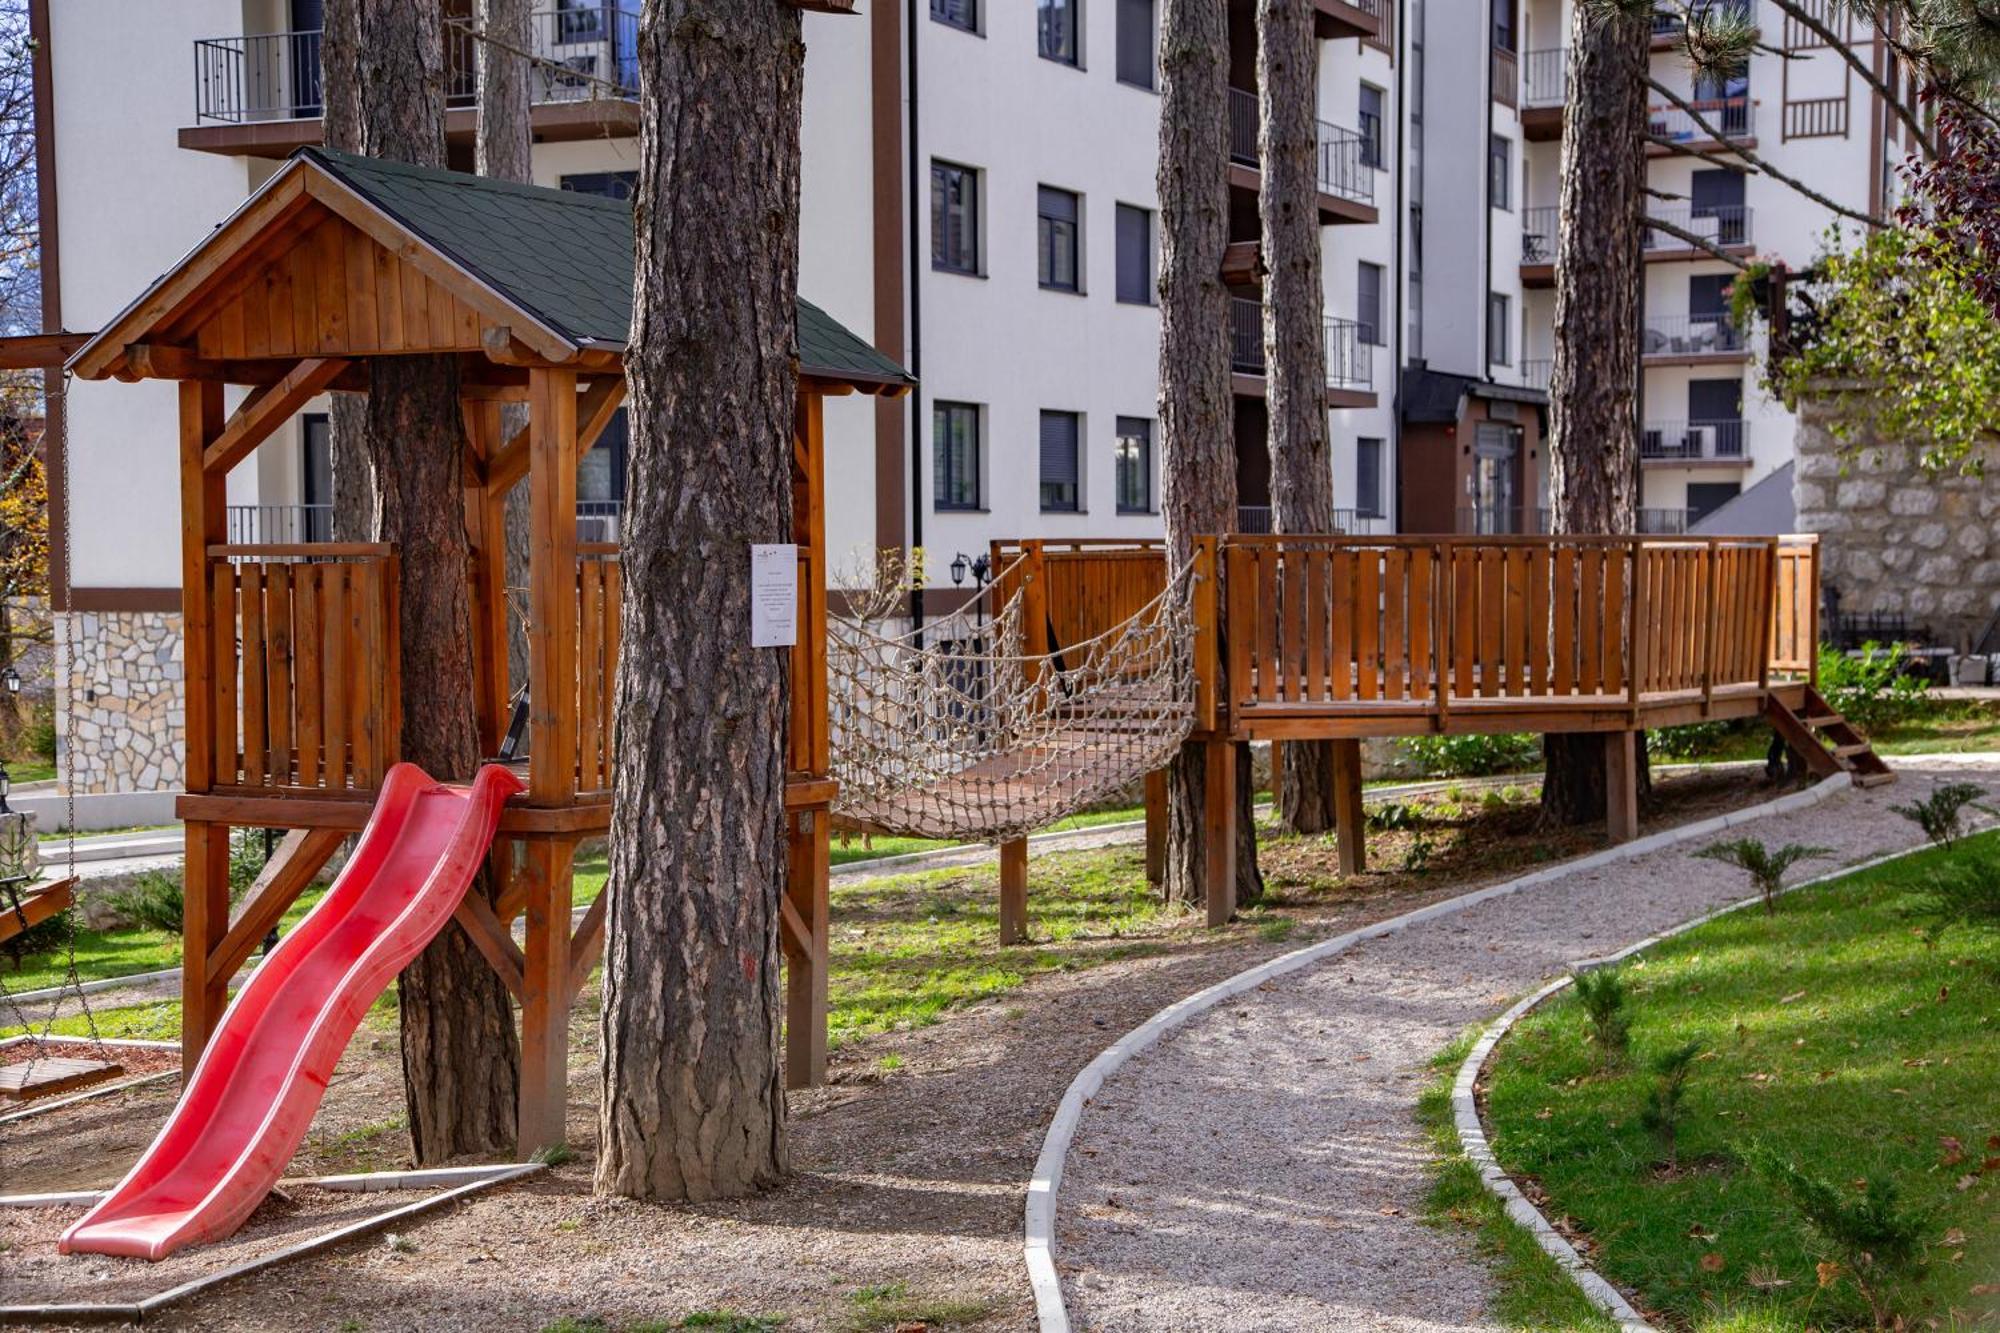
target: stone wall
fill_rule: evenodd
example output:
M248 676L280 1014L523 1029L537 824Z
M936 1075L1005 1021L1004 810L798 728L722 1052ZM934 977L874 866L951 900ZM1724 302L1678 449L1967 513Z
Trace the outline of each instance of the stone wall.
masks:
M1794 494L1800 530L1820 534L1822 587L1837 591L1842 612L1902 613L1913 631L1923 630L1942 647L1975 646L2000 604L2000 468L1983 477L1927 474L1918 464L1916 448L1859 434L1850 442L1837 438L1828 424L1840 398L1806 401L1799 417Z
M184 668L180 614L155 612L69 612L72 659L66 666L64 702L71 711L68 753L63 756L80 794L178 789L183 784L184 742Z

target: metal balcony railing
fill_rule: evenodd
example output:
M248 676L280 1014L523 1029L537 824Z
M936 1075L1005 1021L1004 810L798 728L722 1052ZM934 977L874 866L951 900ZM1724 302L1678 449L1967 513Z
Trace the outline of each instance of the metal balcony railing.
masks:
M1332 522L1327 532L1334 535L1371 536L1388 535L1390 522L1385 515L1364 514L1355 508L1334 509ZM1238 506L1237 532L1249 535L1269 535L1274 532L1272 507L1265 506Z
M258 505L231 505L226 507L227 542L232 545L256 545L328 542L332 540L332 506L325 504L262 504Z
M1693 206L1650 206L1647 211L1649 217L1672 225L1719 246L1727 247L1744 246L1752 243L1752 214L1748 205L1715 205ZM1692 248L1687 241L1671 232L1649 227L1645 235L1645 248L1649 251L1680 251Z
M1373 203L1375 194L1373 138L1320 121L1316 171L1321 192L1361 203ZM1233 162L1255 169L1260 167L1259 138L1261 115L1257 94L1243 89L1230 89L1230 151Z
M1496 505L1463 507L1456 510L1455 531L1461 535L1495 536L1514 535L1541 535L1549 532L1549 511L1544 508Z
M1716 99L1690 100L1689 105L1711 127L1725 139L1751 138L1751 98L1746 94ZM1711 141L1711 133L1688 111L1679 106L1653 106L1648 112L1648 129L1652 136L1675 143L1694 143Z
M1561 107L1566 100L1567 48L1552 48L1526 52L1521 57L1522 93L1522 108L1527 109Z
M1641 341L1642 354L1646 356L1679 356L1736 354L1745 351L1745 338L1724 312L1686 315L1645 317Z
M1365 390L1373 388L1373 344L1363 337L1364 326L1353 320L1329 316L1325 322L1325 347L1327 363L1327 383L1330 388ZM1230 335L1232 368L1236 373L1260 377L1267 374L1261 302L1245 298L1230 299Z
M321 32L315 29L199 39L194 43L197 123L240 123L321 116ZM638 14L608 1L531 13L530 101L539 104L637 97ZM468 18L446 18L444 34L447 106L468 107L476 102L477 41Z
M1521 372L1523 383L1529 387L1544 390L1548 389L1552 371L1553 361L1549 358L1532 358L1521 361Z
M1697 517L1694 510L1683 508L1643 508L1636 511L1637 529L1640 534L1670 536L1685 535Z
M1648 422L1642 427L1639 452L1641 459L1650 461L1739 462L1747 458L1747 423L1737 419Z
M1556 207L1541 206L1524 209L1522 213L1522 242L1521 263L1526 264L1551 264L1556 260L1558 212Z

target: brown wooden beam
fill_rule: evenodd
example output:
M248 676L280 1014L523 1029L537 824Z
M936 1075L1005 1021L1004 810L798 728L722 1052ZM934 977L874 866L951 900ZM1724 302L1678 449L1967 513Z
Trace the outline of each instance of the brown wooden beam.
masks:
M580 457L591 449L624 400L625 384L623 377L595 379L581 396L577 405L577 452ZM524 426L502 446L489 452L486 471L487 485L502 496L526 476L529 470L529 428Z
M1343 876L1359 874L1366 871L1366 823L1363 805L1363 781L1360 739L1349 738L1332 741L1338 871Z
M999 942L1003 945L1014 944L1026 939L1028 903L1028 844L1024 837L1009 840L1000 844L999 909Z
M478 892L467 893L454 910L454 917L517 1001L523 996L525 964L523 953L513 940L507 926Z
M609 895L600 891L587 910L570 941L566 1006L573 1007L577 994L602 955L605 942L605 920Z
M334 358L310 358L301 361L275 385L255 391L230 418L220 436L205 451L203 466L207 471L226 475L276 430L328 388L350 365L349 360Z
M566 1137L567 1043L571 968L571 910L573 887L573 842L553 841L530 845L527 855L526 945L521 990L521 1073L519 1110L517 1118L517 1152L524 1157L562 1143Z
M298 829L289 831L252 886L222 941L206 956L208 981L225 986L296 900L347 837L342 830Z
M786 951L786 1044L785 1081L788 1088L812 1087L825 1081L827 1054L829 926L830 818L825 809L799 811L788 816L787 876L783 906L794 922L793 931L799 938Z

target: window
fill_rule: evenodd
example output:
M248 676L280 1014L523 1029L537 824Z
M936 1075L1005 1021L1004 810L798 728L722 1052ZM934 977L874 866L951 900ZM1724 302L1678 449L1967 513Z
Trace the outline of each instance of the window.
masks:
M637 171L613 171L563 175L559 179L560 189L622 201L631 199L636 189L638 175Z
M1372 345L1384 345L1384 334L1382 314L1383 270L1382 266L1364 261L1358 264L1357 285L1356 318L1360 342Z
M1518 51L1516 17L1514 10L1514 0L1497 0L1493 14L1493 46L1498 49L1511 52Z
M1511 175L1512 170L1511 141L1503 136L1491 136L1489 150L1489 198L1491 207L1505 211L1512 211Z
M323 542L332 540L331 523L333 502L330 419L327 414L314 413L302 415L302 507L300 531L296 536L285 536L283 540L313 542Z
M1153 220L1149 210L1120 203L1116 208L1116 298L1119 302L1150 305L1155 301L1154 281Z
M1042 58L1073 66L1080 66L1079 11L1083 0L1037 0L1038 34L1038 51Z
M1043 512L1080 512L1079 415L1073 412L1043 411L1040 415L1039 459L1040 463L1040 507Z
M1117 420L1117 433L1115 481L1117 511L1122 514L1147 514L1153 512L1153 423L1150 419L1120 416Z
M977 33L978 29L978 0L931 0L931 16L934 21L969 32Z
M1487 312L1487 338L1490 363L1504 366L1510 364L1509 330L1510 326L1510 301L1508 296L1498 293L1489 293Z
M1386 166L1382 126L1384 93L1382 89L1364 83L1360 86L1358 123L1362 144L1361 151L1363 166L1383 170Z
M602 41L604 34L603 7L594 0L558 0L556 7L558 14L557 40L564 44Z
M1359 437L1357 441L1356 462L1356 513L1359 518L1383 518L1382 477L1384 442L1381 438Z
M971 168L934 160L932 164L932 264L935 269L974 275L979 274L979 173Z
M977 510L981 504L981 420L978 405L940 401L934 404L933 421L935 507L940 510Z
M1040 285L1046 289L1069 292L1080 292L1079 216L1080 200L1075 193L1042 185L1038 191L1038 274Z
M1147 89L1155 88L1155 0L1117 0L1117 47L1116 76L1120 82Z

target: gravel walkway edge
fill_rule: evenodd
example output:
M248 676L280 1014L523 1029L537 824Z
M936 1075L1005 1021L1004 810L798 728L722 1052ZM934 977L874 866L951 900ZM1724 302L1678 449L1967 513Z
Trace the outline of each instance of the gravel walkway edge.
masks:
M1486 1190L1503 1203L1508 1217L1528 1232L1542 1250L1556 1261L1593 1304L1618 1323L1623 1333L1658 1333L1613 1284L1596 1272L1544 1214L1530 1201L1496 1159L1479 1110L1476 1087L1497 1046L1519 1022L1572 985L1575 973L1617 965L1660 944L1730 914L1763 905L1761 896L1752 896L1691 919L1611 953L1575 962L1571 974L1558 978L1514 1005L1485 1029L1456 1071L1450 1097L1455 1131L1461 1152L1473 1163ZM1784 895L1840 880L1929 850L1927 841L1805 880L1781 890ZM1987 822L1972 831L1982 832L1995 826Z
M1069 1086L1052 1118L1026 1194L1024 1259L1042 1333L1072 1333L1057 1266L1054 1238L1057 1200L1069 1151L1088 1103L1113 1073L1192 1018L1270 980L1324 961L1356 946L1581 872L1622 861L1714 834L1743 823L1810 808L1852 786L1844 775L1827 779L1804 791L1648 836L1348 932L1266 962L1171 1004L1112 1044L1081 1071ZM1951 759L1995 758L1967 755Z

